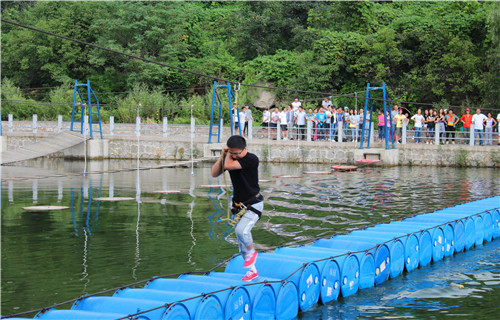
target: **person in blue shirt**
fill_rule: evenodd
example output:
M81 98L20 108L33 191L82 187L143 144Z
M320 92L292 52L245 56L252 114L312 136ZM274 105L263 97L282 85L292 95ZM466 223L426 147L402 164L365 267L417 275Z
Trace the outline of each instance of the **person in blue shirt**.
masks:
M324 140L325 138L325 125L327 117L326 113L324 111L323 107L321 107L316 115L317 122L318 128L318 140Z

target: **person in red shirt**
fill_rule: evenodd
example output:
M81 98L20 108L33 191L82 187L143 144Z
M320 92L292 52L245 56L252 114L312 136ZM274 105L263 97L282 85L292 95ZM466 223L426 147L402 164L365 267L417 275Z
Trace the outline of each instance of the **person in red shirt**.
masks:
M470 128L472 123L472 119L473 115L471 114L470 113L470 108L467 108L466 110L466 114L463 115L460 119L460 120L463 124L464 137L466 140L465 139L465 144L467 144L469 139L470 139Z

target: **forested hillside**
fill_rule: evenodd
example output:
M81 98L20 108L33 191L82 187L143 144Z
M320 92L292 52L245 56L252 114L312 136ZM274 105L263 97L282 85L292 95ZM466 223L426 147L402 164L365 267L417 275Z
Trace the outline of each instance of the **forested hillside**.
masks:
M265 83L273 86L338 94L365 90L367 82L377 85L386 82L391 99L403 101L499 109L500 93L500 2L431 2L228 2L152 2L148 1L14 2L2 1L2 19L12 21L137 56L202 73L248 84ZM136 114L135 105L143 104L142 115L156 122L166 115L180 122L188 118L186 106L194 104L199 118L207 118L213 80L54 37L1 22L2 119L12 112L17 119L38 113L40 119L50 118L59 113L70 115L74 81L90 81L108 115L115 115L118 121L131 121ZM283 90L276 92L278 101L285 103L296 96L306 99L322 97L314 94L299 94ZM257 90L242 87L239 97L241 103L253 103ZM353 98L333 98L334 104L354 104ZM418 104L409 104L408 108L416 108Z

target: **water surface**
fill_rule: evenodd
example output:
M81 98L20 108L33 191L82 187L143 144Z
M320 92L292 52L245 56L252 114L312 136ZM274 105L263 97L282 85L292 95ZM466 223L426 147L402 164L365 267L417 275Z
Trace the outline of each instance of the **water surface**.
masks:
M226 217L227 189L202 187L202 185L227 184L230 180L210 178L210 164L197 167L138 170L136 161L102 161L88 163L87 171L132 168L128 171L72 176L47 177L59 173L83 172L83 163L54 160L31 161L24 167L6 166L2 170L2 188L1 196L2 288L2 315L44 307L83 295L117 287L155 276L181 272L209 270L238 251L232 228L219 219ZM337 172L327 175L309 175L302 172L330 170L326 165L262 164L260 172L261 190L266 199L264 216L252 231L257 247L262 250L278 246L310 242L317 238L361 228L393 219L398 219L500 194L500 171L493 169L467 169L426 167L362 168L354 172ZM472 251L460 254L389 281L375 288L364 290L355 295L301 314L303 319L332 318L405 318L430 319L461 315L465 318L487 318L500 300L499 240ZM70 210L45 212L26 212L23 207L32 205L66 205ZM119 202L95 201L99 197L130 197L135 200ZM157 194L158 190L181 190L180 194ZM141 162L139 166L160 165L154 162ZM454 287L452 283L464 283L465 289Z

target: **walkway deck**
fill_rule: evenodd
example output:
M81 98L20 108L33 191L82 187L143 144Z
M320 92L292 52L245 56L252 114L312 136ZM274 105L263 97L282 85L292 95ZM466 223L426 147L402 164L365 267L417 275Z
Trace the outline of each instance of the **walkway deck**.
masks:
M71 147L83 142L83 137L80 133L69 131L64 131L64 132L51 136L38 142L27 145L23 147L10 150L1 153L0 161L0 165L4 165L10 163L32 159L51 154ZM90 136L86 136L86 140L90 139Z

